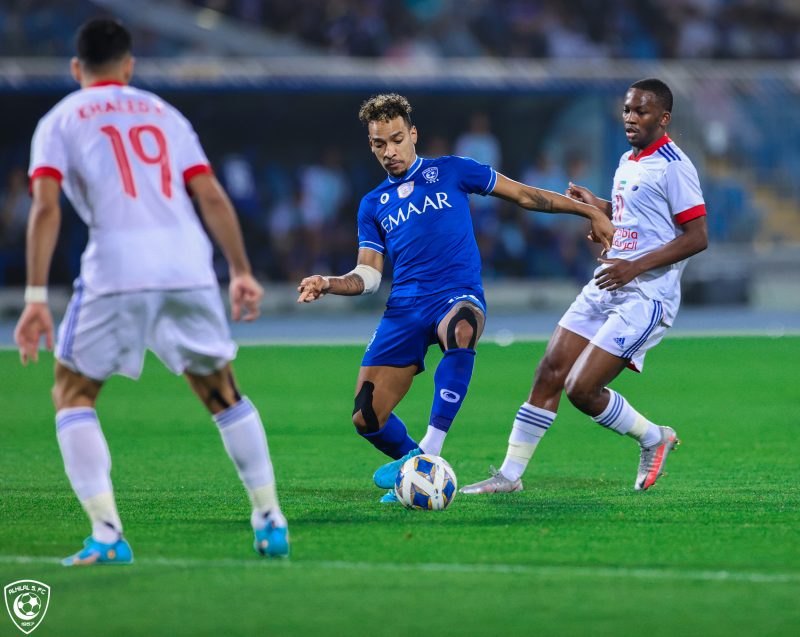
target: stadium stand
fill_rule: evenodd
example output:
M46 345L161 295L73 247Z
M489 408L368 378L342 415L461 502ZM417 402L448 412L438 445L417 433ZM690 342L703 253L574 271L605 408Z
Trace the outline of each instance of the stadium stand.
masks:
M226 0L144 0L135 4L113 0L22 1L0 5L1 115L15 114L20 126L4 131L0 158L0 285L23 284L21 224L28 196L20 186L34 121L72 87L66 67L75 28L90 15L118 12L133 29L137 53L137 84L156 89L188 115L200 132L216 170L238 204L259 275L273 281L292 281L311 268L341 271L351 268L358 196L381 178L366 153L354 109L369 93L394 87L414 96L424 155L454 152L473 118L485 116L502 152L499 164L508 175L560 190L571 177L603 192L626 145L618 130L618 88L646 74L661 73L673 84L678 98L673 130L696 159L709 206L712 241L725 245L757 247L800 243L800 185L794 177L800 168L800 107L786 60L800 53L800 13L795 2L612 0L602 4L586 2L460 0L428 0L339 2ZM595 263L578 224L528 216L501 204L476 209L476 227L489 279L517 276L582 280ZM53 281L67 285L76 272L85 234L72 215L66 215ZM341 133L324 141L298 139L293 131L316 116L322 96L327 114L343 123Z

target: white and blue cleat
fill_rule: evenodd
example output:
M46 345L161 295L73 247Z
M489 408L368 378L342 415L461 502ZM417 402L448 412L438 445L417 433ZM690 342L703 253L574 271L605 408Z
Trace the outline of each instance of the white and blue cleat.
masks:
M420 455L423 451L417 447L398 459L383 465L376 470L373 477L374 482L379 488L386 489L393 489L395 484L397 475L404 463L411 458Z
M263 529L255 531L254 549L261 555L272 558L287 558L290 552L288 527L281 527L269 522Z
M63 566L81 566L113 564L120 564L124 565L133 563L133 556L131 548L128 542L123 537L111 544L105 544L97 541L90 537L84 541L84 547L81 551L62 560L61 562Z

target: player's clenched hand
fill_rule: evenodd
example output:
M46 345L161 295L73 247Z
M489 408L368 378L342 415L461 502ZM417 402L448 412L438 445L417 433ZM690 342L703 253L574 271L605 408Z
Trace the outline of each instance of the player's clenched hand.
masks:
M43 303L27 303L14 331L14 338L19 348L21 363L26 366L29 360L38 361L38 353L40 338L44 335L48 352L53 350L53 323L51 314L47 305Z
M591 231L589 237L592 241L599 243L603 246L603 254L610 249L614 234L616 229L610 219L608 219L605 214L601 213L592 218L591 223Z
M588 189L582 186L577 185L571 182L570 181L568 187L565 192L565 195L571 198L602 209L602 201L597 197Z
M260 303L264 295L264 291L262 287L251 274L243 274L232 277L229 287L229 294L231 305L231 314L234 321L242 319L245 321L251 321L258 317L260 313ZM242 315L243 309L245 313Z
M330 287L330 283L327 278L319 275L313 275L303 279L300 283L297 289L300 294L297 300L298 303L309 303L318 299L324 295Z
M610 265L595 275L595 283L600 289L609 290L615 290L625 285L641 273L635 261L630 261L622 259L608 259L600 257L597 261Z

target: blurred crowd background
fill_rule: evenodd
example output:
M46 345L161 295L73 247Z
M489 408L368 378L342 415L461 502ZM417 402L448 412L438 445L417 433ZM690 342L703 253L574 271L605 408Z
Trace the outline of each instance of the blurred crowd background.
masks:
M800 53L800 3L789 0L563 0L214 0L125 2L113 0L1 0L0 5L0 55L8 70L18 57L22 69L36 69L36 60L60 57L65 73L75 31L86 18L106 13L120 14L132 31L138 60L222 59L235 65L245 40L258 54L308 59L325 69L326 60L366 59L375 64L423 68L426 62L471 59L493 61L541 60L555 80L537 91L512 88L501 92L428 90L407 82L397 88L411 99L420 135L420 155L463 154L492 165L510 177L562 193L571 180L606 196L620 155L627 147L619 119L625 81L598 90L558 71L563 62L634 64L630 81L648 75L654 61L673 60L683 72L667 78L677 95L671 135L696 163L708 205L711 241L741 254L767 254L800 244L800 83L796 61ZM268 90L227 90L209 83L195 88L167 83L157 91L192 120L216 170L238 209L256 272L266 280L293 282L312 272L344 272L353 267L356 253L356 215L359 199L385 176L367 148L365 131L356 118L360 102L379 89L364 82L335 91L299 81ZM474 222L488 280L520 277L584 282L595 265L593 247L585 241L585 224L577 219L527 213L495 199L474 197ZM30 140L36 121L67 91L60 85L39 84L22 70L18 84L7 78L0 91L0 206L0 287L24 284L24 232L30 202L26 174ZM87 234L75 215L66 214L53 270L53 283L68 284L77 273ZM714 68L739 64L746 79L736 83L714 77Z
M800 6L796 0L192 0L188 2L165 0L159 4L187 4L217 12L248 25L296 39L320 53L364 57L405 57L410 56L656 59L673 58L752 59L787 59L800 55ZM0 55L71 55L71 36L83 19L97 13L97 7L113 7L115 3L80 0L5 0L0 8ZM142 56L165 56L202 52L202 45L187 50L177 38L165 38L158 29L137 29L137 51Z

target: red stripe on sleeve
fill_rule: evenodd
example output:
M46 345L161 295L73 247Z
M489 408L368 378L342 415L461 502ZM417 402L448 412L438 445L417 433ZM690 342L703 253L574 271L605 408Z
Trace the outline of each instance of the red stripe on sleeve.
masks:
M193 166L187 169L183 173L183 177L184 183L187 187L189 182L193 177L202 174L213 174L213 171L210 165L206 164L202 164Z
M35 169L31 174L29 180L29 191L32 195L32 188L34 180L41 177L50 177L55 179L60 186L63 180L63 175L58 169L48 166L42 166Z
M706 208L704 204L700 204L684 211L674 216L675 221L680 225L682 225L692 220L706 215Z

